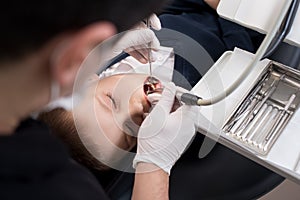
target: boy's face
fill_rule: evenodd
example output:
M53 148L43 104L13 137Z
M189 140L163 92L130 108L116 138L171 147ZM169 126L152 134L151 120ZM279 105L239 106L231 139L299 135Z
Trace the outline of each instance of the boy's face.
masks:
M139 127L144 119L145 113L149 112L150 107L145 96L143 89L143 84L147 76L146 75L130 74L124 75L115 75L99 81L94 101L95 105L95 110L98 122L105 134L112 143L125 150L130 150L135 144L135 138Z
M116 153L118 149L129 151L136 145L136 136L139 127L145 117L145 113L149 113L150 106L144 94L143 85L148 75L134 74L123 74L121 75L114 75L98 81L98 85L91 96L93 99L93 106L94 116L96 116L97 126L95 126L95 122L92 118L82 113L78 122L81 127L84 127L81 136L85 141L83 141L87 148L92 147L91 153L98 152L102 152L105 156L104 160L118 159ZM81 107L84 108L90 107L91 101L83 101Z

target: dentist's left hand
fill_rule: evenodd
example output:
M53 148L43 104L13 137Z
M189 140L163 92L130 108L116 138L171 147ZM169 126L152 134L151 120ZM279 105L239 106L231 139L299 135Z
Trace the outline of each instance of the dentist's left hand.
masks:
M154 50L158 49L160 45L160 43L155 34L151 29L147 28L146 24L142 22L141 23L132 29L126 32L124 36L118 41L114 48L114 52L115 56L119 54L123 51L127 52L128 53L133 57L139 61L144 64L148 62L148 51L149 47ZM148 19L151 27L156 30L160 30L161 28L161 24L159 18L154 14L152 14Z
M138 140L137 153L133 162L133 166L136 167L140 163L146 163L153 164L169 174L172 167L179 158L190 143L196 132L195 123L198 118L198 112L197 107L184 105L174 112L170 113L174 102L176 89L175 85L171 83L172 84L166 84L162 94L162 97L154 108L145 119L140 128L138 134Z

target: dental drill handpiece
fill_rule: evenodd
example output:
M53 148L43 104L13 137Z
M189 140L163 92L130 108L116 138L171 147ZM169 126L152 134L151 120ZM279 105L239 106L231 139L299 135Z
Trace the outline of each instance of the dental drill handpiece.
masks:
M194 94L191 94L189 91L177 86L176 89L176 98L180 101L186 104L187 105L200 106L200 104L198 103L202 98Z
M203 98L201 98L196 95L192 94L187 90L180 87L176 86L176 93L175 95L177 99L181 102L185 103L185 105L195 105L199 106L201 105L197 102ZM144 93L148 96L155 93L161 93L163 89L163 86L162 86L160 81L154 77L150 77L150 76L145 80L144 85Z

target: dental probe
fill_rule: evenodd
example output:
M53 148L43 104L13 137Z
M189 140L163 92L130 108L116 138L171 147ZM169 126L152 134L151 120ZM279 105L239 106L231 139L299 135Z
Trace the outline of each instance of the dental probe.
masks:
M150 72L150 77L152 77L152 61L151 50L151 46L149 42L148 44L148 50L147 48L148 55L148 59L150 70L149 68ZM146 24L147 28L151 29L150 28L150 23L148 17L146 20Z

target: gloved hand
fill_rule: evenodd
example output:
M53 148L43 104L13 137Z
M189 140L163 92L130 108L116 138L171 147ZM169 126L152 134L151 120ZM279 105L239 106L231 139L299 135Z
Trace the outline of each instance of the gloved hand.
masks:
M172 167L190 143L195 134L195 127L194 120L197 120L197 108L190 106L183 106L171 114L170 111L173 105L175 96L176 88L172 82L171 84L166 84L162 94L162 98L161 99L145 119L140 128L138 133L137 152L133 162L133 167L135 168L139 162L151 163L154 164L169 174Z
M160 45L159 41L153 31L147 27L145 23L142 22L134 28L126 32L125 34L115 46L114 48L114 52L115 56L119 54L123 51L127 52L128 53L132 56L139 61L144 64L148 62L148 50L149 46L154 50L158 49ZM152 14L148 19L151 27L156 30L160 30L161 28L161 24L159 18L154 14Z

